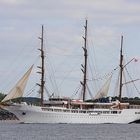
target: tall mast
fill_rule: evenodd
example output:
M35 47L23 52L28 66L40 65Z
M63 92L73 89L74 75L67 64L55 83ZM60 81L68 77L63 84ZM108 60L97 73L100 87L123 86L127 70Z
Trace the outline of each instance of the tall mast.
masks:
M81 82L81 83L83 87L82 94L82 98L84 102L85 100L86 91L87 77L87 18L86 21L84 28L85 28L85 34L83 38L84 40L84 48L83 46L84 54L84 65L82 65L82 71L84 75L83 82Z
M123 44L123 36L121 36L121 44L120 57L120 81L119 94L119 99L121 102L122 92L122 86L123 86L122 82L123 68L123 54L122 50Z
M39 69L40 67L41 72L37 72L41 74L41 79L40 84L38 84L40 87L41 100L41 104L40 102L41 106L43 106L44 94L44 86L45 82L44 77L44 56L45 58L44 53L44 46L43 48L44 42L44 28L42 24L42 28L41 37L38 38L41 40L41 48L39 49L41 53L41 66L38 66Z

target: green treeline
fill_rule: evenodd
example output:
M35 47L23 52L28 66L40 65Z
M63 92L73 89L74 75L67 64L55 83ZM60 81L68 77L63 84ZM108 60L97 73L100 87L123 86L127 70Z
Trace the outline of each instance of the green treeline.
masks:
M126 103L127 102L131 104L140 105L140 98L138 97L130 98L126 97L122 97L122 98L121 102ZM110 97L105 97L103 98L102 98L94 100L87 100L87 102L102 102L100 103L105 102L109 102L109 99ZM111 100L112 101L120 100L117 98L119 97L111 97Z
M0 103L2 100L6 95L5 95L1 93L0 94Z
M40 99L35 97L21 97L19 98L14 99L11 101L16 102L26 102L28 104L40 105ZM0 103L2 100L6 95L5 95L1 93L0 94Z
M17 102L26 102L28 104L40 105L40 99L35 97L22 97L20 98L15 99L12 101ZM131 98L125 97L123 97L121 102L130 102L128 103L133 104L140 105L140 98L138 97ZM109 102L109 97L105 97L107 98L103 98L96 100L87 100L87 102ZM0 94L0 101L2 101L2 99L7 95L5 95L1 93ZM118 97L111 97L112 99L110 100L114 101L118 99Z

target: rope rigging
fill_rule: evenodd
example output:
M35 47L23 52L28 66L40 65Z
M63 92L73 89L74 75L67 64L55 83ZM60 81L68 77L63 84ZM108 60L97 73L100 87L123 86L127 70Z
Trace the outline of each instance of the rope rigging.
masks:
M126 67L125 68L128 75L131 80L132 84L133 82L134 87L136 90L139 95L140 93L140 92L136 86L135 82L134 81L128 71Z
M78 84L80 85L76 88L74 93L71 97L71 99L78 94L79 91L81 87L81 84Z
M33 86L28 92L27 90L27 94L25 96L27 97L32 94L35 90L35 86L36 87L38 86L37 85Z
M52 64L49 58L48 59L48 65L49 63L48 67L49 65L48 70L48 74L47 74L49 78L49 82L50 81L53 88L52 90L54 90L55 94L59 94L58 95L60 94L57 84L56 79L54 73L55 69L54 71L54 66L52 65L53 63Z

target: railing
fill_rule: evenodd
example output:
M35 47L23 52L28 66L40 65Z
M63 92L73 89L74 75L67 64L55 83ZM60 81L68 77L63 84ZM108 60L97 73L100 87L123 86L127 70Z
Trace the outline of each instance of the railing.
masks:
M74 109L65 109L51 108L43 107L42 110L44 111L57 112L72 113L80 113L87 114L85 113L90 114L119 114L123 111L119 110L107 110L103 111L99 110L101 111L96 110L95 112L95 110L91 111L93 110L88 110Z
M130 105L129 108L132 109L140 109L140 105Z

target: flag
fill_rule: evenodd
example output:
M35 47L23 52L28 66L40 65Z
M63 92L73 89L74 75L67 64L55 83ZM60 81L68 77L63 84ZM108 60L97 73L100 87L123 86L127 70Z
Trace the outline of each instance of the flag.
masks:
M134 58L134 62L138 62L138 59Z

